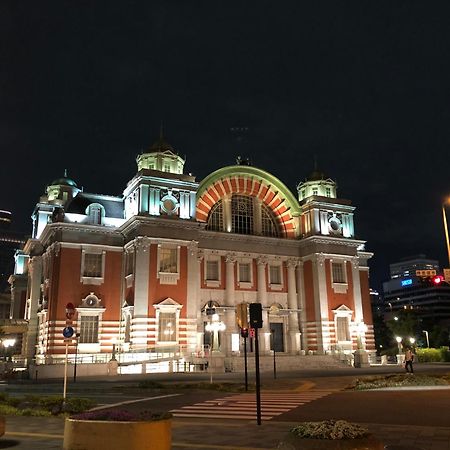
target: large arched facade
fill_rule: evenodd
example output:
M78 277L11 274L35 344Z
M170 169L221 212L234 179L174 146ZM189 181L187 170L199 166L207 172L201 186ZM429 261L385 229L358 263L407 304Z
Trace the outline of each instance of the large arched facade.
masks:
M213 172L200 183L197 193L197 211L196 216L198 221L208 223L214 210L221 204L222 223L216 223L215 231L233 232L236 227L233 220L234 214L233 201L237 196L251 199L253 226L253 233L242 233L247 234L265 235L273 237L294 238L299 235L299 221L300 209L297 201L288 188L279 180L269 173L255 167L238 165L226 167ZM271 232L271 226L264 227L264 223L270 223L273 219L277 233ZM217 229L222 225L222 230Z

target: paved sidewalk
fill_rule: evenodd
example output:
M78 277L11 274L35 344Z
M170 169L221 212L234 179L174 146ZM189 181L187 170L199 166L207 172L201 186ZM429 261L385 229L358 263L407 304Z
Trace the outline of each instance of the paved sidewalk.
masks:
M255 422L217 421L208 421L192 420L188 421L174 420L172 433L173 449L178 450L187 449L210 450L273 450L295 423L267 421L258 426ZM61 450L62 444L64 423L62 419L48 418L16 417L7 417L7 432L4 438L0 439L0 449L10 448L16 450ZM412 450L416 448L427 450L450 450L450 428L436 427L419 427L372 424L361 424L366 426L370 431L386 445L402 445L404 450Z

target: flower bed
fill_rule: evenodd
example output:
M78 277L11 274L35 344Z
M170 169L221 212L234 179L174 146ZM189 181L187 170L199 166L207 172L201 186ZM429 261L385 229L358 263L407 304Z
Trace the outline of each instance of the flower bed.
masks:
M343 420L327 420L318 422L304 422L291 429L287 437L278 445L277 449L292 450L324 449L335 450L384 450L383 444L371 435L367 429L357 424L347 422Z
M91 411L75 415L66 419L64 433L63 450L96 450L104 448L110 450L171 450L171 413L155 413L146 411L137 414L124 410L114 409L112 410L103 410Z

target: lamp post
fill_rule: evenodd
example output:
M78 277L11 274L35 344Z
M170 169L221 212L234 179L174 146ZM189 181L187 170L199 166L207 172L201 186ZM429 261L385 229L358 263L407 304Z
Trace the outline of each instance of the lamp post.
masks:
M429 334L427 330L422 330L422 331L425 335L426 336L427 348L429 348Z
M414 337L410 337L409 340L412 346L413 344L414 346L415 340L415 338Z
M210 374L210 383L214 382L212 374L213 370L212 365L212 358L214 352L220 352L219 339L219 331L223 331L226 329L226 325L220 320L218 314L213 314L211 321L205 326L205 330L211 333L211 338L210 363L210 368L209 366Z
M76 382L77 372L77 363L78 349L78 345L80 334L81 333L76 333L75 336L76 339L75 344L75 354L74 367L73 380L74 384Z
M273 349L273 369L274 379L278 378L277 377L276 368L276 358L275 339L275 330L271 328L272 351Z
M116 348L117 338L115 337L114 336L111 340L113 346L112 349L112 354L111 361L116 361Z
M445 208L449 203L449 199L446 199L442 205L442 211L444 228L446 241L446 245L448 258L449 266L450 268L450 248L449 237L447 219L446 212L446 208Z
M396 336L396 342L397 340L399 354L402 354L402 344L401 346L402 338L400 336Z

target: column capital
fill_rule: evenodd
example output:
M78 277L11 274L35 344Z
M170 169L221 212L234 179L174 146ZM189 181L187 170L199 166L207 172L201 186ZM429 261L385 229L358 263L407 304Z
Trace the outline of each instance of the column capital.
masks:
M325 255L322 253L316 253L316 260L320 266L323 266L325 261Z
M135 247L137 251L147 252L150 246L150 242L148 238L146 237L138 237L134 239L135 245Z
M257 259L257 265L259 265L266 266L268 262L267 259L267 257L263 256L259 256Z
M203 250L199 250L196 255L197 259L197 260L199 263L203 260L205 255L204 256L204 252Z
M359 257L357 256L355 256L351 258L351 262L353 270L354 269L359 269Z
M236 255L234 253L230 253L225 256L225 260L227 264L234 264L236 261Z
M286 266L287 264L288 269L295 269L295 268L298 264L298 260L294 258L291 258L286 261Z

